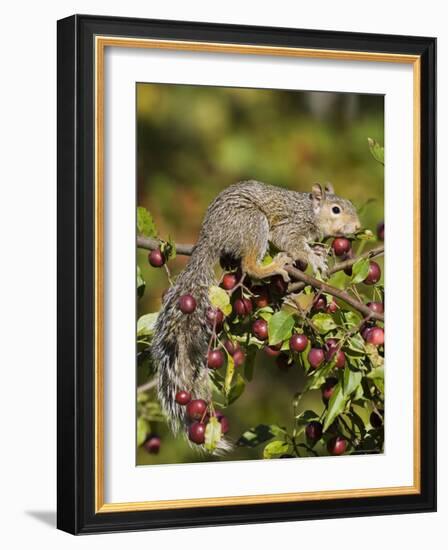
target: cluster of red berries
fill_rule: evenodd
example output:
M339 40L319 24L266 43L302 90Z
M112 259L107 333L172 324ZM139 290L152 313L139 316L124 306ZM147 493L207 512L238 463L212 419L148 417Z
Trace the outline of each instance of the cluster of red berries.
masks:
M220 286L231 295L232 315L242 320L249 318L255 311L277 302L287 293L287 283L279 276L272 277L269 282L261 284L247 281L245 285L251 292L251 298L246 297L242 291L237 298L234 292L241 283L242 274L237 264L223 264L223 268L235 270L223 275ZM207 424L211 415L216 417L221 425L222 433L226 433L229 428L228 420L220 411L214 411L204 399L193 399L188 391L182 390L176 394L175 399L178 404L185 407L185 414L188 421L188 438L194 443L200 445L204 443ZM346 365L346 357L342 347L343 342L334 338L327 339L322 347L316 346L305 334L295 333L289 339L289 349L291 353L302 353L308 350L307 359L311 369L316 370L325 363L333 362L335 369L344 369ZM251 334L264 344L263 349L267 356L275 358L278 367L285 370L292 366L291 354L282 350L284 341L272 346L268 344L268 322L262 318L257 318L252 321L250 328ZM221 342L221 348L213 347L208 350L207 365L210 369L220 369L226 362L226 351L233 359L235 366L244 364L245 354L238 342L227 338ZM372 321L368 321L361 329L362 336L367 343L379 346L384 345L384 329L378 326ZM332 243L333 253L342 261L355 258L351 241L344 237L336 237ZM325 295L318 294L312 305L313 311L334 314L340 307L334 299L329 301ZM224 313L219 309L209 308L206 313L206 321L214 330L215 336L221 332L224 322ZM341 455L347 450L348 442L344 437L337 435L327 440L327 451L333 455ZM178 298L178 308L185 316L193 313L197 307L196 298L190 294L184 294ZM314 443L321 439L324 430L320 421L312 420L306 427L305 433L309 443ZM368 273L362 282L367 285L376 285L381 280L381 269L377 262L370 259ZM331 398L338 380L334 376L326 379L321 388L322 400L327 404ZM160 248L150 252L148 259L152 267L162 267L167 260ZM144 444L149 452L157 452L160 447L160 439L156 437ZM372 301L366 304L372 311L378 313L384 313L384 303ZM378 428L382 426L382 417L374 411L370 418L371 427ZM384 223L380 223L377 229L378 238L384 241ZM296 267L304 271L308 266L297 261ZM352 266L344 270L348 276L352 276Z
M185 390L182 390L176 393L175 399L178 404L185 407L186 416L189 422L188 435L189 440L194 443L200 445L204 443L207 424L210 419L209 405L204 399L192 399L191 393ZM229 428L229 423L227 417L223 415L220 411L214 411L213 414L221 424L221 432L224 434L228 432Z
M344 237L338 237L333 240L332 247L335 255L341 258L342 260L353 259L354 255L350 240ZM368 274L362 282L367 285L373 285L379 282L381 278L381 269L377 262L370 260ZM351 266L344 269L345 275L352 276L352 268ZM382 233L384 239L384 223L383 223Z

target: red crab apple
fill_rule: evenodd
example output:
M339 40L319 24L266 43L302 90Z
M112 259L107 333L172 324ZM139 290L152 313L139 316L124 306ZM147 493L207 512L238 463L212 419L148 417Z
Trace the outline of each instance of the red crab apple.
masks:
M384 314L384 304L381 302L369 302L366 304L373 312L382 314L383 312Z
M197 444L204 444L205 438L206 424L202 422L195 422L190 425L188 434L189 440Z
M336 353L335 368L344 368L346 360L345 355L343 351L337 349L338 345L338 341L334 339L330 339L326 341L326 352L325 357L327 362L332 361Z
M233 355L233 360L236 367L240 366L244 363L245 359L245 354L243 350L239 348L239 349L236 350Z
M370 261L369 264L369 269L367 277L363 280L364 284L369 285L373 285L377 283L380 279L381 277L381 269L379 265L374 261Z
M258 319L253 322L252 327L252 332L254 336L260 340L266 340L268 337L268 323L263 319Z
M175 401L180 405L187 405L191 400L191 394L184 390L180 390L182 391L177 392L175 396Z
M337 383L337 379L335 378L328 378L322 386L321 389L322 394L322 398L325 403L329 401L334 391L334 387L335 387Z
M207 410L207 402L202 399L196 399L189 402L186 407L186 413L189 419L194 420L200 420L205 414Z
M268 306L270 300L268 287L259 285L253 287L252 291L254 295L252 298L252 303L256 309L263 308Z
M265 353L270 357L277 357L280 355L281 351L282 341L281 343L274 345L270 346L266 346L263 348Z
M235 287L238 282L238 278L236 274L234 273L226 273L223 277L221 284L222 288L226 290L231 290Z
M222 311L218 308L208 308L206 312L206 319L209 326L213 327L213 325L215 325L216 331L220 333L224 319L224 315Z
M145 442L143 446L148 453L153 454L158 454L160 449L161 443L160 437L156 436L150 436Z
M308 344L308 338L303 334L293 334L290 339L289 341L290 349L293 351L297 352L301 352L305 350Z
M348 252L351 248L351 244L350 240L344 237L338 237L333 240L332 247L336 256L343 256L348 253Z
M311 421L307 426L305 431L306 433L307 438L312 441L317 441L321 438L323 430L323 427L321 423L317 421Z
M271 278L270 287L276 292L280 295L284 295L287 292L288 284L283 278L281 275L276 275Z
M244 318L245 317L249 316L252 312L252 303L249 299L245 298L239 298L237 299L236 299L233 305L233 309L235 313L239 316Z
M340 455L344 453L346 451L347 447L347 442L343 437L337 436L328 441L327 448L328 452L333 455Z
M322 363L324 361L325 355L323 350L319 348L311 348L308 354L308 360L310 364L313 369L317 369Z
M313 309L316 311L325 311L327 306L327 301L325 296L319 296L313 300Z
M365 338L367 342L376 346L383 345L384 343L384 329L380 327L372 327L367 333Z
M233 341L229 339L226 339L223 343L224 346L229 354L233 356L235 352L239 349L240 349L240 345L238 341Z
M190 294L181 295L178 301L179 307L182 313L186 314L190 314L194 312L196 308L196 301L194 297Z
M229 429L229 421L227 417L220 411L216 411L216 417L220 423L221 425L221 430L223 434L227 433Z
M148 258L148 260L151 266L156 267L162 267L165 263L165 257L159 247L158 249L153 250L149 253Z
M209 368L214 369L218 369L223 366L225 358L224 355L223 351L219 349L214 349L209 351L208 356L207 364Z

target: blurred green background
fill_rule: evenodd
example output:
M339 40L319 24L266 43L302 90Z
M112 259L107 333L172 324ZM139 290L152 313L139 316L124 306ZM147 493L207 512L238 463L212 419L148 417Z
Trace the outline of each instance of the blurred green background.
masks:
M384 167L373 159L367 143L368 136L384 144L384 96L319 92L309 92L141 83L137 87L137 205L146 207L153 215L160 237L167 239L169 235L177 242L192 243L196 241L204 213L211 200L225 187L240 180L253 179L299 191L309 191L314 182L332 182L337 194L350 199L360 209L360 216L364 226L374 231L384 212ZM226 411L231 425L229 436L236 439L247 429L260 423L290 426L292 422L292 397L301 388L302 376L297 368L282 373L269 358L260 352L254 378L241 398ZM165 424L157 423L152 429L163 439L159 455L149 454L141 447L137 453L137 464L157 464L216 460L196 453L181 437L173 438ZM137 259L147 286L144 296L138 301L138 316L160 309L162 292L168 285L165 270L150 268L146 252L139 249ZM220 460L260 458L260 449L239 449ZM322 408L319 391L303 404L319 412ZM183 268L188 258L179 256L169 264L174 275ZM138 384L146 382L141 371L138 375Z

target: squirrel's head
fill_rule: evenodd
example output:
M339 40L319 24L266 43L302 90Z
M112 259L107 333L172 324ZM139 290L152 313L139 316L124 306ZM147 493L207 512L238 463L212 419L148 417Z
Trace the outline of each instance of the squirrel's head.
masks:
M349 235L354 233L360 229L361 225L354 205L348 200L335 195L333 186L328 182L323 190L320 184L317 183L312 186L311 197L316 225L318 226L324 237L333 237Z

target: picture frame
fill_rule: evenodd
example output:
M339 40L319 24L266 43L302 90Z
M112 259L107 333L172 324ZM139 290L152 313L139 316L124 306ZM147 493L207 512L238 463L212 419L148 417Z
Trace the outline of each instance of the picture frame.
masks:
M436 42L434 38L199 23L75 15L58 21L58 397L57 527L73 534L346 517L436 511L436 116ZM105 499L105 457L104 350L105 295L103 285L105 273L104 250L109 244L104 225L108 188L105 184L104 153L106 108L103 101L107 69L104 55L107 48L209 53L253 57L268 56L279 61L285 58L317 59L347 63L384 63L412 66L413 136L412 168L414 245L413 282L413 412L412 427L413 449L413 483L405 486L295 492L154 501L149 488L145 501L109 502Z

